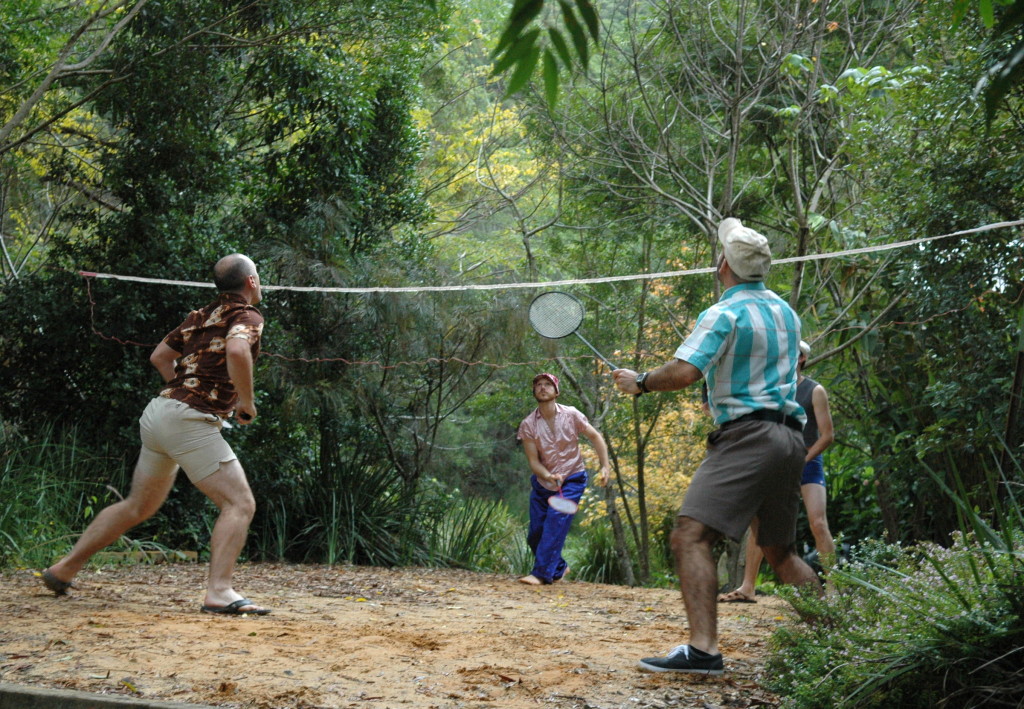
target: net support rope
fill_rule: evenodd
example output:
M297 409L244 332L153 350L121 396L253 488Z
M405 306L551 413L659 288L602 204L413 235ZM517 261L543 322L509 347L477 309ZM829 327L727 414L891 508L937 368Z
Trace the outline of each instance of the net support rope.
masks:
M715 272L716 267L703 267L683 270L591 278L558 280L554 281L434 286L319 287L313 286L264 285L261 289L269 291L279 290L284 291L330 293L402 293L497 290L544 288L678 277ZM1024 224L1024 220L1000 222L940 235L839 251L772 260L773 265L821 260L856 255L875 253L908 247L938 240L1020 226ZM152 278L85 271L77 271L83 277L176 286L214 288L213 283Z

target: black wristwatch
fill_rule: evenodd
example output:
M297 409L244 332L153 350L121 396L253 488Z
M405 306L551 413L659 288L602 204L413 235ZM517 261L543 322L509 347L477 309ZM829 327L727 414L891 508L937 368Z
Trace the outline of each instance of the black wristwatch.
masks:
M640 394L647 393L651 392L646 385L646 381L649 375L649 372L645 372L640 374L636 377L635 382L637 386L640 390Z

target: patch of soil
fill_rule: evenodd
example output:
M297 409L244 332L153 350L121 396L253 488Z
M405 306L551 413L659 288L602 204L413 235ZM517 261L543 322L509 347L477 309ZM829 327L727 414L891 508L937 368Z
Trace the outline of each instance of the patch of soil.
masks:
M235 707L278 708L489 707L637 708L658 707L773 707L779 700L760 686L768 637L778 625L795 621L789 606L774 597L759 597L758 603L719 605L721 648L727 663L722 677L641 673L635 668L639 657L664 654L685 639L685 616L679 592L566 581L543 587L525 586L508 577L455 570L258 564L241 566L236 573L235 587L274 613L263 617L226 617L199 613L206 568L202 565L174 564L161 566L113 567L82 572L69 596L55 599L29 571L6 572L0 585L0 682Z

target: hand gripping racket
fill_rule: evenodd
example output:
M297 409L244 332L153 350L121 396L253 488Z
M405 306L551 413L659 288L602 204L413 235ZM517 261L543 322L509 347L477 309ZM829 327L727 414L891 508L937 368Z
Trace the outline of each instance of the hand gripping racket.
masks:
M577 331L586 315L581 301L573 295L558 291L550 291L536 296L530 305L529 316L531 324L538 334L549 339L560 339L574 334L596 354L612 370L619 368L606 358Z

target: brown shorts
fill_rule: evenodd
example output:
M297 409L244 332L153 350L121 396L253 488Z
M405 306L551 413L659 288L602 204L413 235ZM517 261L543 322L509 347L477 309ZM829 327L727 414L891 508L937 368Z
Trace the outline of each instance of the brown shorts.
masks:
M157 474L173 475L180 465L192 482L196 483L217 471L222 463L237 459L230 446L221 435L222 420L214 414L200 412L179 401L163 397L155 397L148 405L139 421L142 446L139 462L140 469Z
M740 540L755 515L759 520L758 545L763 546L783 546L795 542L796 522L800 499L800 480L806 452L801 433L778 423L752 420L740 422L709 433L706 455L693 478L678 514L692 518L736 541Z

